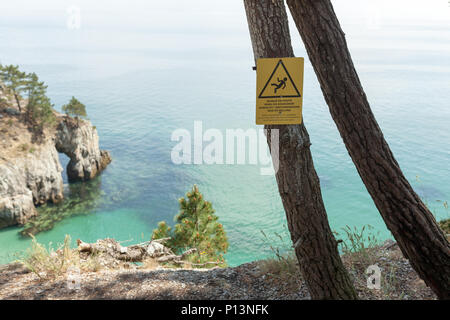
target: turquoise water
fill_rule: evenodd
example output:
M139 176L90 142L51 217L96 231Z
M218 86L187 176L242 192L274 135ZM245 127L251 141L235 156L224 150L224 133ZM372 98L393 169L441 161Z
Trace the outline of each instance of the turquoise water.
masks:
M49 94L57 110L73 95L87 105L89 117L99 131L101 148L111 151L113 162L95 183L98 204L82 214L64 219L52 229L38 234L36 239L43 243L61 243L65 234L90 242L107 237L134 243L147 239L160 220L172 221L178 210L177 200L195 183L213 205L229 236L230 248L226 258L231 266L271 255L261 231L270 236L278 232L285 232L285 217L274 176L261 176L258 165L174 165L169 154L176 143L170 140L172 130L184 128L192 132L195 119L203 121L203 129L254 128L255 98L255 74L251 69L253 58L243 9L238 5L235 11L217 12L210 6L188 18L178 12L166 22L153 11L151 20L140 14L134 19L91 19L95 13L88 13L81 30L69 30L65 27L64 12L41 9L27 21L12 15L0 20L0 62L8 64L20 64L24 70L36 72L49 86ZM404 173L438 218L450 217L442 202L450 199L449 171L450 149L450 91L450 30L448 22L420 20L409 23L385 23L380 30L368 30L363 22L353 21L343 13L342 22L356 66L376 117ZM347 225L360 227L369 224L379 230L382 240L390 236L349 157L329 113L310 63L306 58L304 90L304 119L312 141L312 151L332 229L337 230ZM15 227L0 230L0 263L11 261L16 253L25 249L31 240L19 237L20 228ZM117 16L131 16L138 9L130 7L108 9ZM294 29L292 30L296 56L306 56L305 51Z

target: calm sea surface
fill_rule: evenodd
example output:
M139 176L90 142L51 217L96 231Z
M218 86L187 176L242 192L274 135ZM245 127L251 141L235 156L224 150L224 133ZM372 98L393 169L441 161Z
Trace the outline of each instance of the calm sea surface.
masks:
M111 237L131 244L147 240L160 220L172 221L179 208L177 200L195 183L213 205L229 236L230 248L226 257L231 266L269 256L271 252L261 231L271 238L277 233L286 234L284 213L274 176L262 176L257 165L176 165L171 162L171 151L176 142L171 141L171 134L175 129L184 128L192 132L195 119L203 121L203 130L214 128L220 129L255 128L255 74L252 70L253 57L244 13L214 12L203 22L201 12L174 25L173 21L180 13L166 23L161 17L155 21L142 18L92 21L87 18L79 30L67 30L64 9L61 17L52 11L41 10L30 21L13 17L0 21L0 62L6 64L20 64L24 70L36 72L49 86L49 95L57 110L73 95L86 104L89 117L99 131L101 148L111 151L113 161L106 171L90 185L89 194L73 194L67 197L84 197L94 205L82 213L63 219L50 230L37 235L38 241L45 244L62 242L65 233L91 243L100 238ZM450 26L448 22L416 21L412 23L383 23L378 29L367 28L364 21L347 21L344 16L341 20L360 77L380 126L406 176L439 219L450 217L443 201L450 200L449 168L450 154ZM368 224L374 226L381 240L391 237L359 177L330 116L311 65L306 58L304 92L304 120L312 141L312 151L332 229L339 232L345 225L360 227ZM15 254L29 246L30 240L19 237L19 227L0 230L0 264L15 259ZM296 56L307 56L296 30L291 28ZM132 15L125 6L122 12L113 7L117 16ZM67 158L61 156L63 165L67 165Z

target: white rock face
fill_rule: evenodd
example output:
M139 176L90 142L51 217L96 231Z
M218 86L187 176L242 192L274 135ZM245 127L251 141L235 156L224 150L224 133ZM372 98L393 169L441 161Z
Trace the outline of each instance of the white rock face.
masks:
M25 177L26 185L27 188L32 191L33 197L35 204L42 204L48 201L59 202L63 197L63 182L62 175L63 169L59 161L59 157L53 142L53 140L49 140L45 145L37 149L32 154L28 154L26 158L23 158L19 161L15 163L18 168L21 175Z
M110 153L99 148L99 138L96 130L89 121L81 120L77 123L76 120L64 118L59 125L56 134L56 147L58 151L65 154L71 159L68 165L67 170L69 181L85 181L93 178L105 168L111 161Z
M165 247L161 244L157 242L152 241L147 248L147 253L150 257L155 258L161 256L165 254Z
M0 227L16 224L24 224L30 217L37 215L34 204L42 204L48 201L57 202L63 199L63 181L61 173L63 170L59 162L58 154L54 146L53 140L49 139L42 144L36 147L33 152L24 152L10 160L3 158L0 164Z
M12 225L26 223L29 218L38 215L34 205L42 204L49 201L55 203L63 200L63 187L62 170L57 151L64 153L71 158L67 171L70 181L88 180L96 176L108 165L111 160L109 153L99 149L97 132L89 121L80 121L79 127L72 127L73 120L59 116L60 122L56 130L46 136L45 140L38 144L26 139L27 133L24 128L21 143L25 139L30 147L26 150L17 153L17 147L12 142L10 150L0 150L0 228ZM7 138L6 134L3 138Z
M32 191L26 187L25 177L19 174L18 173L18 168L11 163L0 164L0 228L19 223L22 224L27 220L37 214L34 205Z

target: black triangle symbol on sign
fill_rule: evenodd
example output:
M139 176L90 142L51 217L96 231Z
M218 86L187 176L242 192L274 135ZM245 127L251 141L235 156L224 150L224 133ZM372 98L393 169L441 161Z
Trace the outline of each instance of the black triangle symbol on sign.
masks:
M262 90L261 91L258 97L259 98L294 98L301 97L301 95L298 90L287 69L284 64L282 60L280 59ZM276 82L277 84L277 81L280 86L281 87L276 89L280 89L284 88L282 86L286 87L287 82L282 80L276 79L277 80L272 80L273 77L280 65L281 65L285 72L296 93L297 94L291 95L283 95L281 91L279 95L275 95L271 93L264 95L263 94L268 86L269 84L275 86L275 88L277 87ZM274 81L273 83L271 82Z

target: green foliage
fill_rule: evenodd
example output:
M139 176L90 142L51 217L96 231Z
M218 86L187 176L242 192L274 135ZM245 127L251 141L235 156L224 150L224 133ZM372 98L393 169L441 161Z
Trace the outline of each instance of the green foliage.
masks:
M0 64L0 79L7 88L12 92L20 110L21 110L20 100L21 94L26 91L27 75L26 73L20 71L18 66L10 65L4 66Z
M153 231L152 239L159 239L171 237L171 232L172 228L170 226L169 227L165 221L162 221L158 223L158 228Z
M22 96L26 96L28 100L26 107L26 113L27 119L34 128L41 131L47 125L52 125L56 120L53 111L53 106L46 94L47 86L41 81L39 81L38 76L34 73L28 74L20 71L18 66L10 65L4 66L0 64L0 79L6 87L6 89L12 93L20 110L21 110L21 106L20 101Z
M225 260L222 254L227 252L228 246L228 240L223 225L218 222L218 217L213 213L215 212L210 202L204 200L196 185L194 185L191 191L186 194L186 198L179 199L180 210L178 215L175 218L176 224L173 229L167 225L164 221L159 223L158 228L154 230L152 237L154 239L169 237L172 239L164 243L175 252L180 253L190 248L196 248L197 252L190 255L187 259L194 264L204 264L209 262L213 262L223 266L225 265ZM214 264L207 264L206 267L214 266Z
M79 117L84 118L87 116L86 109L85 105L83 104L74 97L73 96L67 105L62 106L62 111L66 113L67 115L76 117L77 118Z
M26 73L20 71L18 65L14 66L15 65L8 65L4 66L0 64L0 79L5 85L5 86L11 90L18 91L23 91L25 83Z
M28 80L26 84L26 89L28 93L28 102L26 108L27 117L30 122L41 130L44 126L48 125L52 125L56 120L53 111L53 106L50 101L46 94L47 87L43 82L39 81L38 76L34 73L28 74Z

